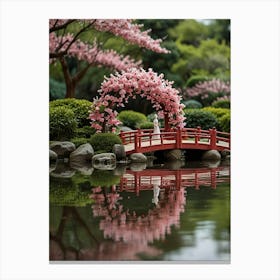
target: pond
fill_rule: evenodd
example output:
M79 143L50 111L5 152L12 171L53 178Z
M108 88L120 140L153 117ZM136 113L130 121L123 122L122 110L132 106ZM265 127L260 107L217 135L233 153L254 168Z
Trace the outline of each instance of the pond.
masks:
M58 162L56 168L53 168L50 174L50 261L166 261L210 262L222 262L229 263L230 259L230 167L228 162L224 162L215 164L202 162L183 162L179 161L165 164L135 164L128 166L119 165L114 171L94 170L89 166L80 170L72 170L66 163Z

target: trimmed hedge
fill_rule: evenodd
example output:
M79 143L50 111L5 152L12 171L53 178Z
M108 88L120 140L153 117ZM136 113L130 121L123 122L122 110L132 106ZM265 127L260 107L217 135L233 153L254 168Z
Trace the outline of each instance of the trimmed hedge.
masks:
M219 108L225 108L230 109L230 101L228 100L217 100L219 101L214 101L211 105L212 107Z
M141 123L139 128L142 129L150 129L154 128L154 126L153 122L147 121L143 123Z
M135 129L139 128L141 124L147 121L147 117L143 114L132 110L124 110L119 113L118 118L123 124L125 126Z
M122 144L122 142L119 136L115 134L111 133L99 133L92 135L91 138L90 137L89 142L92 146L95 152L95 154L99 152L98 151L108 152L112 152L113 146L116 144Z
M89 142L89 139L85 138L73 138L72 137L71 142L75 144L75 145L77 149L80 145L85 144Z
M88 126L90 125L89 114L92 104L92 102L88 101L89 100L70 98L66 98L64 99L58 99L50 102L50 108L59 107L63 106L68 108L72 110L74 113L77 121L78 127Z
M187 100L189 101L184 101L182 102L185 106L187 109L199 109L203 107L201 103L195 100Z
M218 125L218 121L216 117L213 113L205 111L201 109L188 109L190 110L185 110L186 123L186 127L195 128L199 126L204 130L207 130L211 128L216 127L216 129Z
M93 128L89 126L85 126L81 128L77 128L75 131L75 138L90 138L94 133L95 135L96 130Z
M230 109L222 108L206 107L201 110L203 110L209 112L210 112L215 115L218 121L218 124L217 129L221 131L228 132L230 132ZM227 117L224 117L225 116Z
M72 138L74 136L76 127L77 127L77 123L74 112L70 109L67 108L63 106L58 106L60 107L50 107L49 114L49 124L50 140L68 140Z
M230 132L230 113L227 113L223 115L219 120L219 124L222 131L226 132Z

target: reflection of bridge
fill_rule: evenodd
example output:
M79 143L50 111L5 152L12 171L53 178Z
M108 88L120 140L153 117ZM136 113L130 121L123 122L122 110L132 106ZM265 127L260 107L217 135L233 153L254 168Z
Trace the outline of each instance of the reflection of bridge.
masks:
M215 190L217 183L225 182L229 182L230 167L224 166L225 167L210 168L188 169L173 170L153 169L147 169L140 171L135 171L127 170L121 179L120 186L120 191L132 191L139 195L140 190L152 190L154 185L156 185L162 188L174 189L178 190L182 187L195 187L195 189L199 189L200 186L209 186Z
M153 130L151 129L129 131L127 132L121 132L120 136L125 147L126 154L129 154L137 152L143 153L150 152L158 150L179 149L187 149L210 150L212 149L221 151L226 150L230 150L230 133L220 132L215 129L203 130L199 128L185 128L183 129L179 129L166 132L167 131L162 130L160 134L153 134Z

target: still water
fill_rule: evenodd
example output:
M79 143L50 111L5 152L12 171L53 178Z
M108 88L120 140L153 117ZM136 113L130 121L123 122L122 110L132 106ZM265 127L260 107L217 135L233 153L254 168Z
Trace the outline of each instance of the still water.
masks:
M72 169L64 163L58 163L50 174L50 260L109 261L172 261L211 262L215 261L230 262L230 167L228 163L210 164L199 162L188 163L176 162L171 164L155 164L149 167L141 165L119 166L113 171L94 170L90 167L79 170Z

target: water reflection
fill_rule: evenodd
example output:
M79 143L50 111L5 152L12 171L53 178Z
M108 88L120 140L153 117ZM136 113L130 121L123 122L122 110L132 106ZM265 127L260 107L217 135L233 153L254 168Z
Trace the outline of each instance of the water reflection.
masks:
M177 169L142 169L134 167L128 169L122 168L116 171L95 171L90 175L75 174L72 178L67 177L51 176L50 187L50 260L194 260L229 260L230 223L229 218L229 166L223 166ZM125 173L120 176L120 170Z

